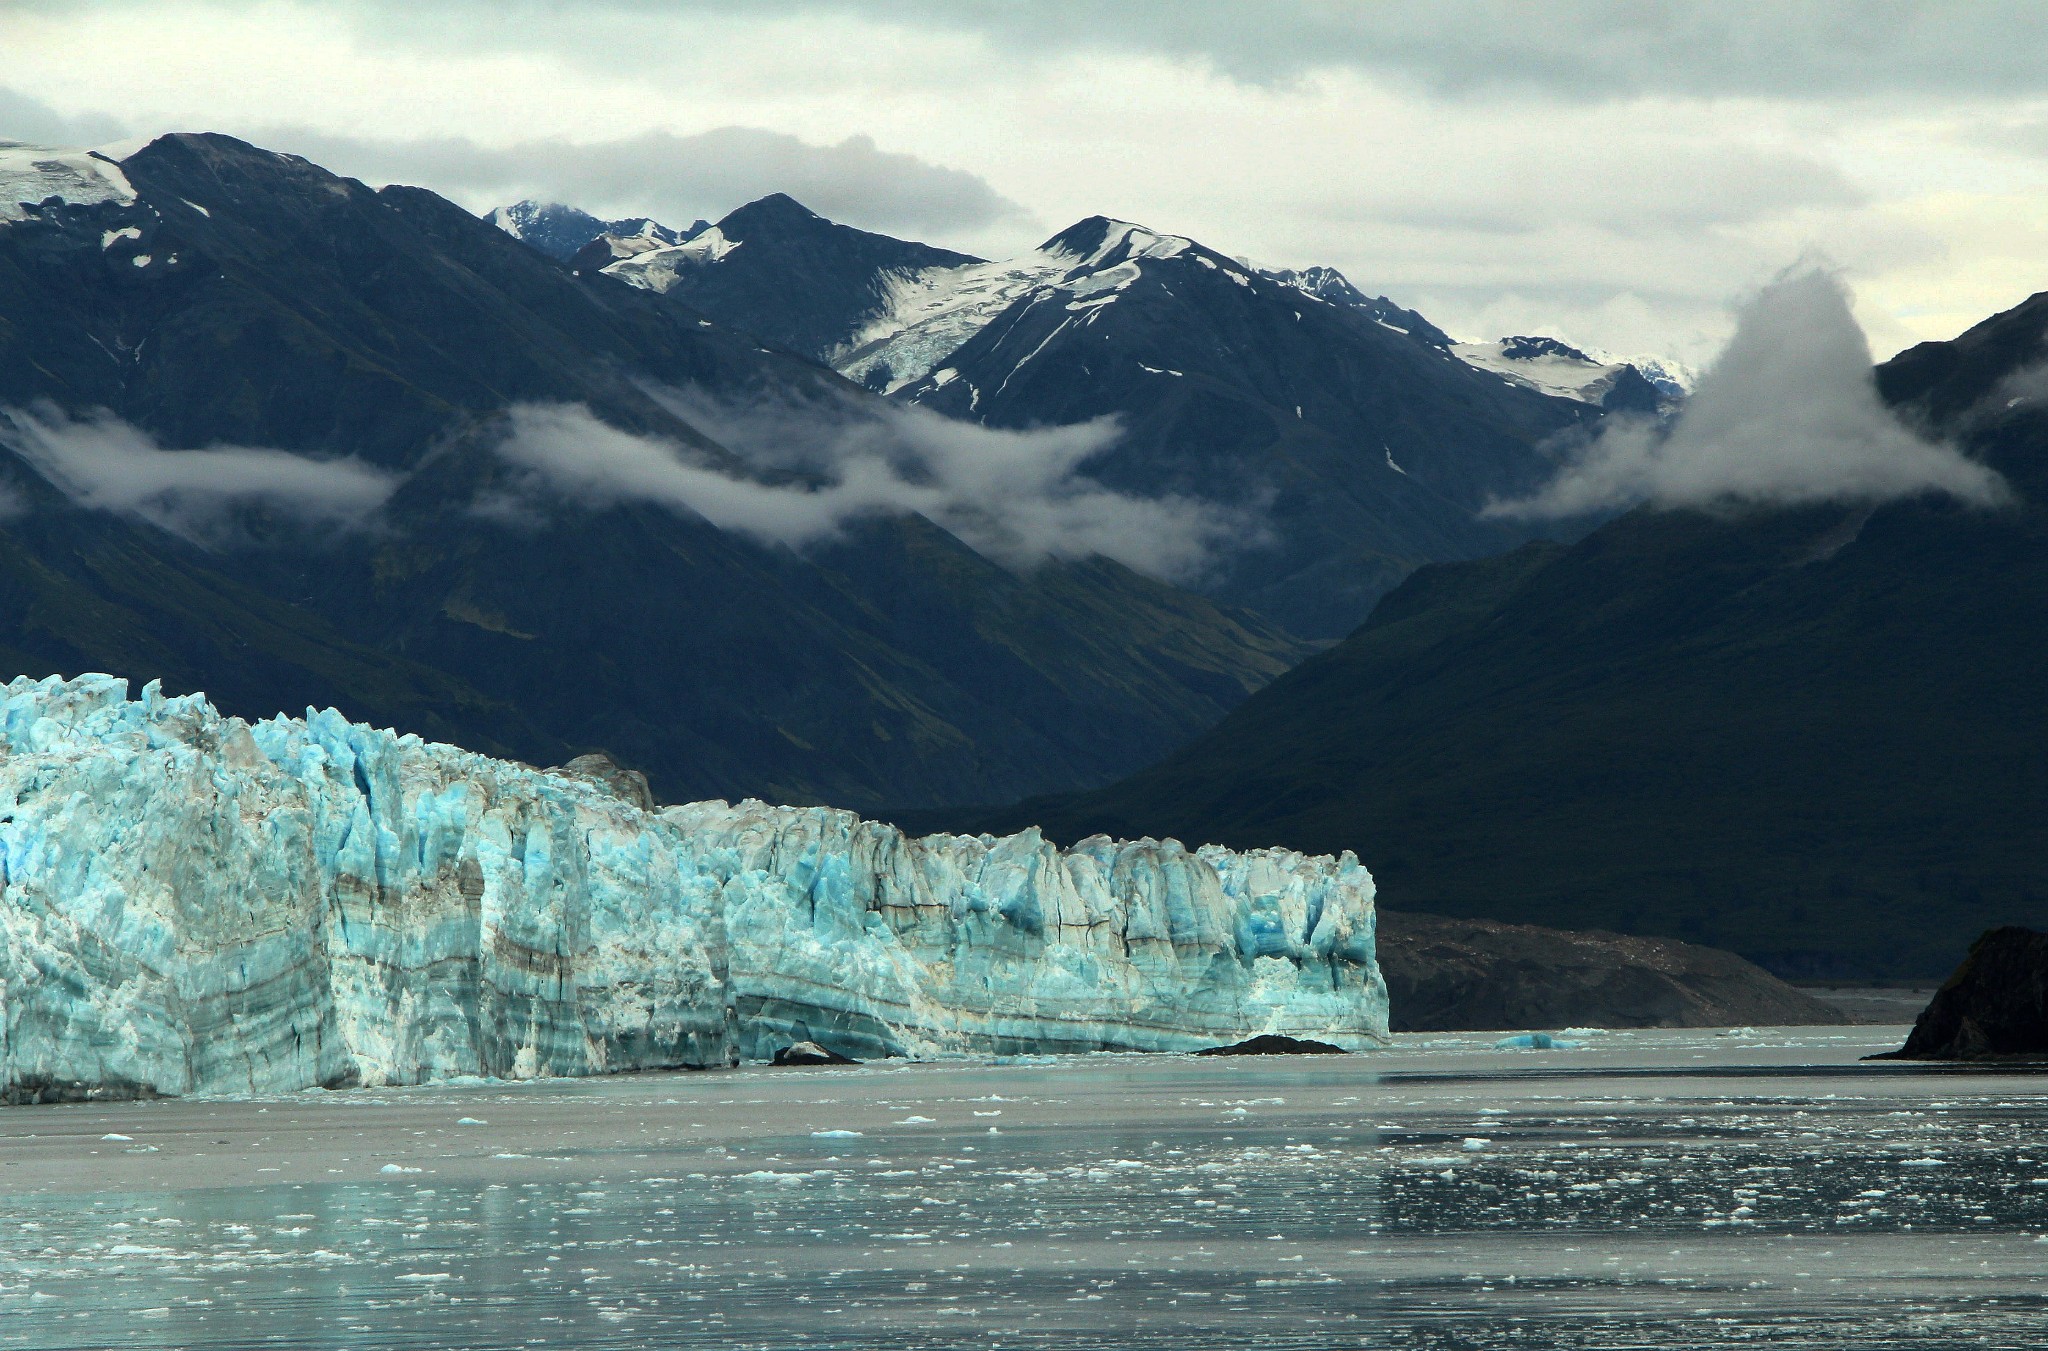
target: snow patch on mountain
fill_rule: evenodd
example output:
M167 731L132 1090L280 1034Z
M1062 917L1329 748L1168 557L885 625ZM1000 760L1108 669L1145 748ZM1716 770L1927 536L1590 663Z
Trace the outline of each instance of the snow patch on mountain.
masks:
M1109 300L1139 280L1145 263L1192 256L1200 263L1242 274L1242 264L1212 256L1186 237L1161 234L1129 222L1093 218L1060 233L1031 252L1008 260L892 274L886 281L886 299L881 311L847 341L832 362L842 375L888 394L922 380L963 344L1018 301L1061 300L1075 314Z
M1596 405L1600 405L1628 369L1627 363L1599 361L1584 351L1554 338L1539 336L1510 336L1491 342L1455 342L1449 350L1469 365L1542 393Z
M1419 313L1401 306L1384 296L1369 295L1336 269L1325 266L1313 266L1303 269L1258 269L1260 275L1330 305L1359 312L1382 328L1432 347L1448 350L1451 338Z
M709 226L684 241L625 253L602 270L607 274L650 291L665 293L687 272L714 264L741 247L744 241L731 240L716 226Z
M611 245L611 257L624 257L678 244L690 236L693 231L678 231L650 218L640 217L607 221L570 205L528 199L492 211L484 218L508 234L563 262L572 258L591 243L603 238Z
M53 198L74 206L108 202L133 204L138 196L116 161L95 150L59 150L0 140L0 223L24 220L41 204Z
M1672 399L1682 399L1690 396L1698 383L1699 373L1696 368L1674 359L1647 355L1617 355L1588 347L1587 353L1597 361L1632 364L1642 376L1662 394Z

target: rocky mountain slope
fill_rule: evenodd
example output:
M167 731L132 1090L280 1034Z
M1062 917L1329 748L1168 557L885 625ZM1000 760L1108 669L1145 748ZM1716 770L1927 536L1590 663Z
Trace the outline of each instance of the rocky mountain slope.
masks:
M1742 510L1635 510L1570 545L1537 544L1495 559L1423 569L1383 601L1359 632L1275 682L1216 728L1156 766L1101 791L952 821L1041 823L1059 839L1101 830L1356 851L1372 862L1387 902L1399 910L1667 936L1728 948L1781 973L1915 978L1947 972L1972 936L1997 924L2048 922L2048 892L2037 865L2048 849L2048 709L2037 693L2048 659L2048 414L2037 375L2048 355L2048 295L2040 295L1949 342L1922 344L1876 370L1879 391L1911 423L1945 435L2003 475L2017 501L1989 511L1926 495L1880 506L1828 505Z
M1377 953L1389 991L1393 1031L1825 1025L1846 1021L1836 1009L1732 953L1672 940L1388 911L1380 911Z
M1018 258L985 262L853 230L818 217L784 196L744 207L685 244L610 261L604 272L688 304L769 344L827 361L851 379L897 400L995 428L1017 429L1113 418L1123 433L1088 464L1102 482L1227 505L1242 516L1239 543L1194 583L1207 595L1270 615L1301 635L1335 639L1359 623L1375 600L1419 564L1503 552L1547 528L1480 515L1489 501L1526 492L1552 472L1558 454L1611 410L1655 411L1660 396L1631 367L1581 360L1570 387L1475 366L1423 317L1360 291L1331 268L1265 273L1189 239L1099 217L1083 220ZM608 254L595 245L584 261L604 264Z
M604 237L628 243L626 247L606 250L606 261L644 249L676 246L708 227L702 220L678 231L646 217L604 220L568 204L525 200L487 213L486 221L557 261L568 262L594 241Z
M1302 654L1302 644L1268 624L1097 556L996 561L913 509L850 509L793 548L773 534L790 515L833 498L829 468L762 464L735 452L702 408L770 405L824 441L850 427L887 444L900 413L812 363L761 348L672 298L570 270L429 192L400 187L378 190L222 136L169 136L119 161L20 149L0 163L0 469L12 512L0 527L0 649L19 673L105 669L211 695L249 717L331 703L352 716L543 764L604 748L646 769L664 799L746 794L863 806L985 797L1106 779L1191 735ZM755 517L716 525L694 503L723 502Z

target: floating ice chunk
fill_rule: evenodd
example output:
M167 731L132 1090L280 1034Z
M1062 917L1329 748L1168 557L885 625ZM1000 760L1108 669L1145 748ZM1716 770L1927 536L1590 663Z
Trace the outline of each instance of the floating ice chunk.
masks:
M1463 1139L1462 1148L1465 1152L1481 1152L1487 1149L1492 1143L1491 1139L1483 1137L1467 1137Z
M391 1163L382 1166L379 1170L381 1174L417 1174L423 1172L423 1168L412 1166L407 1166Z
M934 1124L935 1119L927 1116L917 1115L912 1115L903 1119L899 1124L911 1125L918 1124Z
M864 1132L844 1129L830 1129L810 1132L813 1138L831 1139L846 1138L860 1138Z
M124 1142L131 1141L133 1137L125 1134L113 1133L108 1133L99 1138L104 1141L111 1141Z
M464 1116L458 1119L456 1124L466 1126L480 1126L489 1124L486 1121L471 1117Z
M771 1170L756 1170L739 1175L741 1180L763 1182L786 1187L800 1186L808 1176L803 1173L790 1173Z
M1581 1043L1554 1036L1548 1033L1539 1032L1520 1034L1498 1040L1494 1045L1496 1049L1570 1050L1580 1048Z

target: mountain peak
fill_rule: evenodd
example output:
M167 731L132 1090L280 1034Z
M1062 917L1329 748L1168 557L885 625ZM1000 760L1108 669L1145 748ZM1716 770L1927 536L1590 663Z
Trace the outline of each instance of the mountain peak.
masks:
M727 238L742 239L748 230L802 228L835 224L811 210L786 193L776 192L754 200L734 210L717 222L717 227Z
M556 202L528 199L496 209L484 216L484 220L541 252L562 261L576 260L583 250L595 244L607 243L600 252L605 260L678 243L701 229L701 221L688 233L680 233L644 215L607 221L577 207Z
M1103 253L1122 240L1137 234L1163 239L1140 224L1095 214L1081 220L1043 242L1038 251L1045 253L1061 253L1090 258Z

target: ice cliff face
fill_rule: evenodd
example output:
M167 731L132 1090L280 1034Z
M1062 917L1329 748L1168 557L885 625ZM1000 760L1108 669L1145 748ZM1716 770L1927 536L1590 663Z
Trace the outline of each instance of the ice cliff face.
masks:
M1095 839L1063 852L1036 836L914 839L842 811L706 802L648 813L585 775L546 772L351 724L332 711L250 724L218 714L202 697L128 699L124 680L90 676L0 686L0 1099L104 1093L275 1092L318 1084L419 1082L462 1075L521 1077L722 1064L808 1037L867 1055L1111 1048L1188 1049L1270 1030L1363 1048L1385 1034L1387 1001L1375 962L1372 879L1354 860Z

